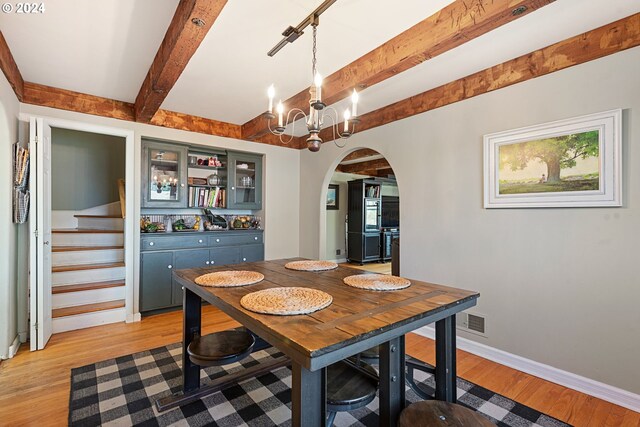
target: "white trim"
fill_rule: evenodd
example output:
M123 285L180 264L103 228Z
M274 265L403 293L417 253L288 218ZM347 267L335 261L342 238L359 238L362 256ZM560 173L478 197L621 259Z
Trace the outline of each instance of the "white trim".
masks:
M339 258L341 259L327 260L333 262L340 264L341 263L346 263L347 261L347 259L345 258Z
M140 313L136 313L131 315L127 314L126 319L126 323L140 322L141 320L141 315Z
M622 389L588 378L541 363L458 336L456 339L458 348L484 358L555 383L624 407L636 412L640 412L640 395ZM435 340L435 330L428 325L413 331L417 334Z
M18 351L21 344L21 341L19 335L17 335L11 345L9 346L6 358L4 354L0 359L9 359L13 358Z
M83 122L41 116L33 114L20 113L20 121L28 121L32 117L43 117L51 127L55 127L80 131L117 136L125 138L125 185L126 201L125 238L124 242L125 250L125 309L127 316L139 313L136 298L136 292L137 286L136 279L139 266L135 254L137 253L136 238L139 242L139 227L135 227L136 219L139 215L139 202L135 195L139 193L136 189L136 170L139 170L140 159L136 157L136 143L136 139L134 130L99 125Z

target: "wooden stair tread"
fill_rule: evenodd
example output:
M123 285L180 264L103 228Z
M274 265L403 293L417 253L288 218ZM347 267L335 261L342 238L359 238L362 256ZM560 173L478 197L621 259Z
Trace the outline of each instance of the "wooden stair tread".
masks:
M105 219L111 218L118 219L122 219L122 216L118 215L74 215L75 218L107 218Z
M115 233L122 234L124 230L114 230L92 229L54 229L53 228L52 233L105 233Z
M76 306L53 309L52 312L52 318L58 318L62 317L95 312L100 311L121 308L125 307L125 300L115 300L113 301L103 302Z
M84 264L61 266L56 266L52 267L52 272L62 272L75 271L88 270L109 268L120 267L124 267L126 263L122 262L116 262L114 263L88 264Z
M118 280L114 281L109 281L77 284L56 286L52 286L52 294L57 294L82 291L102 289L108 288L125 286L124 280Z
M121 246L52 246L52 252L67 252L82 251L105 250L115 250L124 249L124 246L120 245Z

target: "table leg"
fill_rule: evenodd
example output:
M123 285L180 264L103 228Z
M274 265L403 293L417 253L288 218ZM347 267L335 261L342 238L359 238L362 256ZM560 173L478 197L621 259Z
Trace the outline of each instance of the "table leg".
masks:
M380 388L379 392L380 410L380 425L384 427L388 426L392 427L396 426L401 412L405 405L405 337L401 336L393 339L385 343L380 346Z
M315 371L310 371L296 362L292 362L292 423L293 427L324 427L326 423L326 367Z
M187 348L190 343L195 337L200 335L201 331L201 298L196 294L185 287L183 294L183 347L182 355L183 377L183 392L186 393L200 388L200 366L192 363L189 358L187 352Z
M435 380L436 384L435 399L452 403L456 403L457 398L456 371L456 345L455 314L436 322L436 355Z

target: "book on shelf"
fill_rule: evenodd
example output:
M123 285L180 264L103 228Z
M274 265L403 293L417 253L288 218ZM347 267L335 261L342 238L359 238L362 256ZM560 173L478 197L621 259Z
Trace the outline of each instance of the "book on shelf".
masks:
M226 192L224 188L216 187L209 188L203 187L191 187L189 190L189 207L214 208L224 208L226 205L226 198L225 196Z

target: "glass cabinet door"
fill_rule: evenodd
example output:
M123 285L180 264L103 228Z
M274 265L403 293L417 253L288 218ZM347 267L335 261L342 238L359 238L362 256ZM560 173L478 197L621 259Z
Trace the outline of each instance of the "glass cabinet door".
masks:
M169 145L153 143L145 143L146 178L143 182L144 198L143 196L144 207L180 207L186 199L185 192L186 171L184 165L186 161L186 148Z
M261 209L262 183L262 157L247 155L229 153L228 172L230 189L229 208Z

